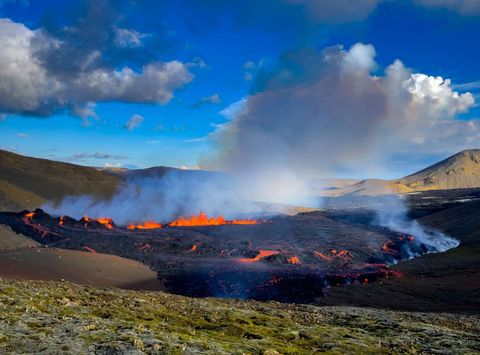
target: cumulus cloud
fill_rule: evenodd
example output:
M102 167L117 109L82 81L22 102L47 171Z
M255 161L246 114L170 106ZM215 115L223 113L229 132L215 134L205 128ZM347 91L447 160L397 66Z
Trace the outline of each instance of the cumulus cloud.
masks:
M477 0L415 0L416 3L425 6L441 8L444 8L458 12L462 15L471 16L476 16L480 15L480 2Z
M422 154L422 147L437 148L441 145L447 149L446 136L458 143L478 136L478 126L476 121L467 122L455 120L456 116L467 111L476 103L469 92L460 94L452 89L450 80L413 72L398 59L387 67L382 75L373 75L371 71L378 67L375 61L375 47L359 43L346 50L339 46L327 48L322 51L304 50L286 52L272 70L258 75L251 95L234 109L230 108L231 120L219 128L211 137L213 144L218 145L218 154L213 161L215 166L240 174L247 172L252 181L269 181L263 178L266 172L278 181L278 176L285 176L283 187L293 184L296 176L317 176L353 172L367 175L375 164L381 165L397 153Z
M140 115L136 114L135 114L130 117L130 118L125 124L125 128L130 131L131 131L140 126L144 119L144 117Z
M167 62L148 62L136 70L124 65L118 69L105 62L100 51L93 49L83 48L81 52L66 40L57 38L42 29L31 30L24 25L8 19L0 19L0 42L2 46L0 53L0 113L7 113L46 116L62 110L66 110L85 119L96 116L93 110L95 102L112 101L165 104L172 99L174 91L190 82L194 78L184 63L175 60ZM74 27L64 31L75 31Z

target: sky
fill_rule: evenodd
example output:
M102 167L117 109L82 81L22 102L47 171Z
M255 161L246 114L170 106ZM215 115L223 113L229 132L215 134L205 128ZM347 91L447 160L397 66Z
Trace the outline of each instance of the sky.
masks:
M464 149L479 148L480 128L480 48L477 44L480 31L480 0L247 0L239 1L199 0L159 1L147 0L51 1L3 0L0 4L0 148L26 155L92 166L139 168L166 166L231 170L278 164L286 164L310 177L330 176L395 178L408 174Z

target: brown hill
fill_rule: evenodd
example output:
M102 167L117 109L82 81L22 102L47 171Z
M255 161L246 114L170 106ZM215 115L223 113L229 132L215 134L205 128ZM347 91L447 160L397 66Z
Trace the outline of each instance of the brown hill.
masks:
M376 195L405 193L430 190L448 190L453 189L476 188L480 188L480 149L474 149L460 152L450 157L424 169L408 176L395 180L366 179L354 184L340 188L326 190L323 194L328 196L361 195Z
M119 177L108 172L89 167L85 167L72 164L28 157L0 150L0 210L16 210L29 209L37 207L47 200L57 201L68 195L77 195L88 194L100 197L106 197L112 194L121 180Z
M400 179L400 182L409 188L415 191L424 190L442 190L451 189L474 188L480 187L480 148L473 150L466 150L456 154L440 162L418 172Z

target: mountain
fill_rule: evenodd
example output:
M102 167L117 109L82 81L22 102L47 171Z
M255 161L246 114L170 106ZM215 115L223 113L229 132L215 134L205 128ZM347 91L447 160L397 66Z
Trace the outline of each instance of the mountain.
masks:
M106 198L112 195L119 185L124 181L131 178L160 177L169 172L176 172L185 176L190 176L195 179L201 179L207 176L216 176L223 178L222 173L200 170L186 170L160 166L143 169L98 168L81 166L73 164L24 156L0 149L0 211L17 211L27 209L34 209L49 201L58 201L68 195L92 195L99 198Z
M421 190L443 190L450 189L473 188L480 187L480 148L473 150L466 150L456 154L440 162L418 172L403 178L400 181L409 188L416 191Z
M34 208L49 200L57 201L68 195L77 195L88 194L100 197L108 197L113 193L122 179L109 172L90 167L86 167L43 159L28 157L6 151L0 149L0 210L10 210L10 211Z
M480 149L473 149L460 152L420 171L402 178L395 180L368 179L346 186L324 190L322 194L328 196L363 195L374 195L406 193L430 190L442 190L472 188L480 188Z

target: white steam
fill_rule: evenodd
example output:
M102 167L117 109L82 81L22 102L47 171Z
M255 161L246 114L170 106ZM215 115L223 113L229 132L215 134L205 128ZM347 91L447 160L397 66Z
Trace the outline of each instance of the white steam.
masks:
M416 221L407 218L407 208L402 198L396 195L384 197L382 206L372 207L377 216L376 224L386 227L394 231L414 236L415 242L426 246L429 252L442 252L459 246L459 241L433 229L428 230ZM410 250L410 257L419 256Z
M241 217L247 217L266 212L265 207L262 205L243 198L242 191L231 177L224 174L201 171L190 171L172 170L161 176L133 176L120 186L118 190L110 200L99 200L91 196L71 196L64 199L57 205L53 203L48 203L41 207L47 212L53 215L67 215L78 219L86 215L93 218L106 217L112 218L117 225L124 225L152 220L160 222L169 222L181 216L191 216L202 211L212 216L223 215L226 219Z

